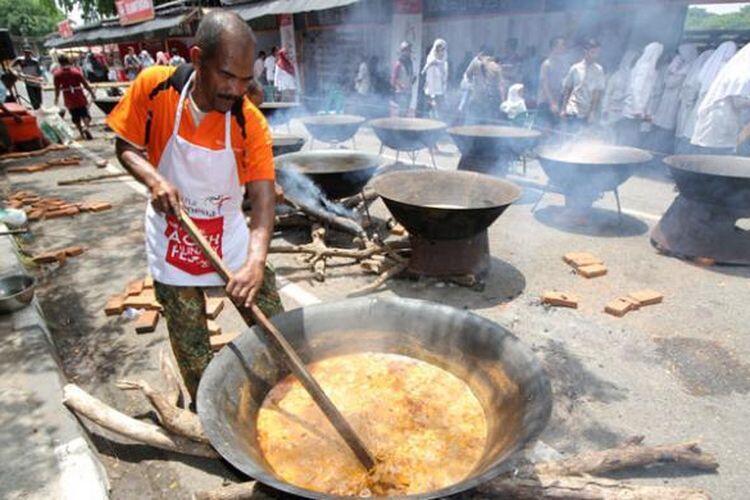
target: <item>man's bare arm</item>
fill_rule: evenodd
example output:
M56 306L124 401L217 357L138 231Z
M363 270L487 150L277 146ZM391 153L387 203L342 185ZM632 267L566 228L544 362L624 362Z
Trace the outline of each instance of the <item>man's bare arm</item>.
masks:
M155 209L161 212L177 213L180 208L180 200L178 190L162 176L158 171L146 158L142 150L121 138L116 137L116 156L125 169L138 181L147 186L151 194L151 202Z
M247 260L243 268L236 272L233 278L228 284L226 288L227 293L236 300L242 300L249 308L262 285L269 243L273 233L276 195L273 181L255 181L247 184L247 196L252 207L250 226L250 241Z

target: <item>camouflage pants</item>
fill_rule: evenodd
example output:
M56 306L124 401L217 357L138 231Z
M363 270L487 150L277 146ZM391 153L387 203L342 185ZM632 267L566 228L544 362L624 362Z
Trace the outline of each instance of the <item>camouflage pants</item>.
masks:
M154 282L157 299L163 307L163 313L166 320L172 350L189 393L194 401L201 376L212 357L207 322L205 297L203 288L175 286ZM275 270L267 263L263 283L254 301L269 318L284 311L275 283Z

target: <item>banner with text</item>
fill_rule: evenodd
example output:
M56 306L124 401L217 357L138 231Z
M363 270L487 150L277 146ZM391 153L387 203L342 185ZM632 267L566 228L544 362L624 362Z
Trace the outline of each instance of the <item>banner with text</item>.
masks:
M115 3L119 19L120 25L129 25L153 19L155 16L155 12L152 0L116 0Z
M278 16L281 48L284 48L294 67L296 83L298 90L300 87L300 74L297 60L294 25L292 14L282 14Z

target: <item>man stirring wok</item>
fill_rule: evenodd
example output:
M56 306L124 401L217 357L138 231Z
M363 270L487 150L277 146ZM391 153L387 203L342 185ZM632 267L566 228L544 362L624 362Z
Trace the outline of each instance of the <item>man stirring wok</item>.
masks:
M139 181L149 188L151 199L146 208L145 225L147 256L157 298L163 307L173 351L186 385L194 401L199 380L211 357L203 288L223 285L221 278L181 226L175 213L183 208L207 237L235 276L226 286L227 294L249 306L254 300L267 316L273 316L282 310L272 270L266 268L267 249L273 230L275 197L272 141L267 124L261 113L244 96L253 77L252 59L246 56L255 52L255 41L251 29L234 12L214 11L205 16L199 26L190 55L191 63L176 67L154 66L141 72L119 104L108 117L107 124L117 133L116 150L119 161ZM253 207L249 230L241 206L246 195Z

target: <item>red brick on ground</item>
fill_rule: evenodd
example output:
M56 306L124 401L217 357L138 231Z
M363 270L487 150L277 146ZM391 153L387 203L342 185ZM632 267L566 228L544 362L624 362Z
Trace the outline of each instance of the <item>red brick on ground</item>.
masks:
M159 320L160 312L151 310L145 310L139 317L135 324L135 329L137 333L150 333L155 331L157 325Z

